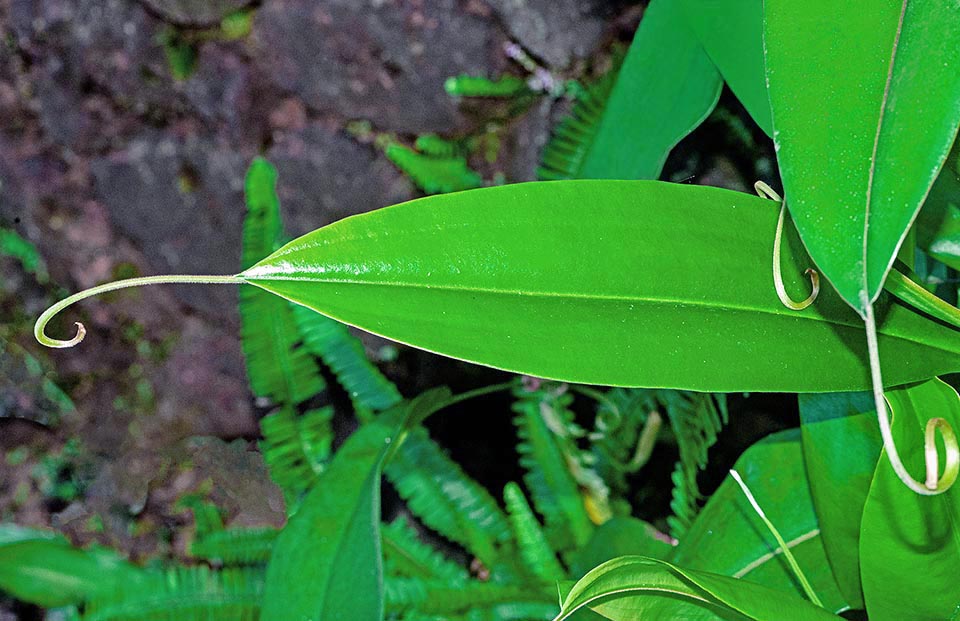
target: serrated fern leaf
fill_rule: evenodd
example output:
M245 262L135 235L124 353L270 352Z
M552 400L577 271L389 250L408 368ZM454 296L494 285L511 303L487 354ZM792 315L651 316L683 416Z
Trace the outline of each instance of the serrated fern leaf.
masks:
M461 156L438 157L420 153L398 143L390 143L385 150L386 157L403 172L420 188L428 194L445 193L477 188L483 185L483 178L468 166L466 159Z
M519 77L506 75L496 79L466 75L447 78L445 84L445 89L449 95L464 97L490 97L507 98L528 95L533 93L525 80Z
M261 528L233 528L209 532L197 537L190 545L189 552L191 557L205 560L225 566L252 565L264 564L268 561L279 530L271 527Z
M711 394L676 391L658 391L658 397L662 402L677 442L680 458L673 476L674 488L671 508L674 514L668 521L672 536L679 538L691 524L699 509L701 497L696 476L707 464L708 450L716 441L717 435L727 420L725 405L722 396L715 397Z
M575 179L580 178L585 160L592 146L623 60L623 52L614 53L612 68L586 88L578 89L574 105L570 113L558 123L549 142L544 149L537 173L538 177L543 180Z
M325 384L315 362L308 352L300 346L300 337L297 331L289 302L254 287L241 287L239 291L239 310L241 318L241 341L252 392L258 397L267 398L276 403L297 405L324 389ZM276 186L277 173L275 168L263 158L256 158L249 168L245 182L245 192L247 211L243 227L242 268L246 268L273 252L281 242L282 230Z
M449 158L463 156L467 154L461 143L457 141L445 139L434 134L424 134L417 137L414 144L415 149L424 155L432 157Z
M385 469L386 476L415 515L427 526L448 539L462 545L483 562L491 565L497 557L499 547L510 540L510 530L506 517L495 500L485 488L472 479L432 440L424 429L419 428L410 432Z
M164 572L152 572L152 578L145 583L127 587L121 585L115 593L89 601L82 615L83 621L254 621L258 620L264 580L263 571L258 569L232 569L216 571L204 566L178 568Z
M520 441L517 447L521 465L527 470L524 479L538 512L544 517L547 535L554 549L561 552L584 545L594 530L577 481L570 469L575 461L566 437L573 424L573 414L568 408L573 399L559 384L545 383L541 388L531 391L519 389L513 393L517 398L512 409L518 414L514 419Z
M397 404L403 399L397 389L366 356L362 344L345 325L298 305L294 305L293 312L305 348L323 361L332 371L358 408L373 411L382 411Z
M565 578L566 574L550 546L542 529L519 486L511 481L505 486L504 493L505 504L516 541L522 558L533 574L546 582L551 582Z
M405 518L399 518L390 523L382 526L381 533L383 540L384 570L387 575L441 581L449 585L454 585L466 582L469 577L466 569L450 561L434 548L420 540L416 532Z
M292 408L284 407L261 419L261 432L263 437L259 444L271 477L283 491L289 507L293 507L301 496L323 471L330 456L333 437L332 421L333 409L329 407L310 410L299 416Z
M433 582L412 578L393 578L387 577L384 581L384 600L386 611L395 613L415 612L420 615L447 615L465 612L508 602L531 602L549 600L549 596L531 589L527 586L490 583L472 581L464 585L452 586L442 582Z

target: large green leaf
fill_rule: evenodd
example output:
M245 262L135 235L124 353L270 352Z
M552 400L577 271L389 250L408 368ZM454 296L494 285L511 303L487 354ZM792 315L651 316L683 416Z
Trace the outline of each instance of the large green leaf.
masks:
M738 460L735 467L768 517L780 533L815 591L828 610L839 611L848 606L839 592L825 554L821 531L808 488L798 430L791 430L773 435L751 446ZM682 567L740 578L782 591L790 591L803 596L803 591L785 559L779 545L754 510L736 482L728 476L703 509L691 528L680 541L669 560Z
M960 120L960 4L938 0L875 0L866 11L860 2L769 0L764 3L766 66L778 158L791 213L813 259L846 301L863 315L879 292L902 241L948 152Z
M801 395L799 399L804 458L813 502L820 524L822 541L841 592L854 608L863 608L863 595L861 587L859 550L861 521L863 509L882 447L873 398L870 393L836 393L819 395Z
M383 587L380 527L380 482L382 465L392 447L400 441L406 421L421 407L429 407L438 395L429 391L410 404L399 405L362 427L348 438L278 537L267 570L262 619L300 621L304 619L379 621L383 615Z
M614 86L603 117L579 175L583 178L626 179L652 179L658 177L670 150L705 119L716 104L722 85L720 75L685 21L678 5L674 0L653 0L647 8Z
M565 619L576 610L586 607L614 621L665 620L672 619L746 621L837 621L838 617L790 593L775 590L743 580L679 567L666 562L644 557L630 556L612 560L594 569L577 582L563 600L558 621Z
M727 190L644 181L581 180L520 184L425 198L343 220L297 239L240 275L244 280L362 329L445 355L533 375L583 383L680 388L718 392L746 390L811 392L861 390L869 386L860 318L833 292L825 289L811 307L798 313L782 306L773 288L770 265L778 208L774 202ZM884 378L893 386L960 369L960 334L884 297L880 341L885 354ZM809 286L802 271L810 264L793 230L785 232L782 262L787 289L800 298Z
M679 0L686 21L730 88L742 103L754 120L768 135L772 135L772 123L764 73L763 48L763 0Z
M46 607L55 607L78 604L117 589L122 584L136 586L145 582L145 576L140 569L106 550L82 550L74 547L59 534L23 528L10 524L1 524L0 529L0 590L21 600Z
M919 496L903 486L887 460L881 458L864 506L860 544L863 592L871 621L890 621L908 619L917 621L955 619L960 605L958 570L960 566L960 489L954 487L937 496ZM922 471L924 462L924 429L931 412L944 417L954 429L960 428L960 399L955 390L937 378L923 383L886 392L893 414L892 433L903 462L910 471Z

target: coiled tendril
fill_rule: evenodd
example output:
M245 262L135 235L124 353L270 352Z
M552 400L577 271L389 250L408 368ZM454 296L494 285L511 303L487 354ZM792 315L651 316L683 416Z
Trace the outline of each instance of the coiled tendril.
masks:
M108 283L87 289L72 295L56 303L41 314L34 327L34 336L39 343L52 348L68 348L79 344L84 338L86 334L86 327L80 322L76 322L77 332L73 338L66 340L55 339L45 335L45 328L49 321L61 311L79 301L100 294L126 288L157 284L241 284L246 282L243 278L236 276L178 275L162 275L156 276L132 278Z
M773 276L775 290L782 304L788 308L799 311L809 307L818 297L820 289L820 282L819 273L813 268L806 269L804 273L810 277L812 291L807 298L799 302L793 300L787 293L783 282L781 268L781 253L782 233L785 219L786 203L769 185L762 181L757 181L754 186L757 193L761 198L768 198L781 203L777 226L775 234L773 252Z

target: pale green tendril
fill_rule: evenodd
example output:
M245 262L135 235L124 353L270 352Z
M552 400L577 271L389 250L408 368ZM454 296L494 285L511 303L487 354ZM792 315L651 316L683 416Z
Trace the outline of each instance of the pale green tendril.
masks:
M62 310L81 300L100 294L125 288L156 284L241 284L247 281L238 276L178 275L163 275L157 276L132 278L108 283L91 288L72 295L58 302L46 310L37 320L34 330L34 335L38 342L46 346L54 348L68 348L79 344L84 338L87 330L81 322L76 322L77 332L73 338L66 340L55 339L45 335L45 328L51 319Z
M731 468L730 474L739 486L754 510L764 523L777 542L787 563L793 572L805 594L812 603L822 608L823 604L800 567L786 542L775 526L765 514L754 496L737 471Z
M754 186L757 193L761 198L768 198L781 203L778 221L775 234L773 252L773 274L775 290L782 304L788 308L798 311L809 307L816 299L820 290L820 282L819 273L812 268L806 269L804 273L810 277L812 291L807 298L799 302L793 300L787 293L783 282L781 268L781 252L782 234L786 210L786 201L766 183L762 181L757 181Z
M909 488L920 495L936 495L944 492L951 488L960 474L960 447L955 431L946 419L939 417L929 419L925 426L924 450L925 468L925 481L922 483L914 479L907 471L899 456L892 434L888 408L889 404L884 395L880 364L876 323L872 305L864 293L865 319L875 405L884 449L891 466L898 477ZM940 471L936 437L937 429L941 433L945 449L946 461L942 476Z

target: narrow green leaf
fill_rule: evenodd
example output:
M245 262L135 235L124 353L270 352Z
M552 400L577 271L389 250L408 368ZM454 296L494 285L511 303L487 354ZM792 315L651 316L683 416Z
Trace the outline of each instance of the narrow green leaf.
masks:
M837 621L838 617L790 593L782 592L746 581L710 573L682 568L666 562L644 557L629 556L612 560L592 570L574 586L564 600L557 621L561 621L585 606L613 621L629 621L658 618L741 621Z
M722 84L720 76L706 52L686 23L679 6L674 0L653 0L647 8L619 74L594 140L582 167L580 178L626 179L657 179L671 149L706 118L717 102Z
M395 443L400 442L406 421L425 405L432 404L437 395L430 391L409 404L398 406L366 424L348 438L277 539L267 570L262 619L300 621L306 619L378 621L383 617L383 594L380 526L380 481L382 464Z
M818 395L800 395L799 402L802 425L803 451L810 490L820 526L822 542L841 593L852 607L862 609L864 605L861 585L859 548L861 520L864 506L882 446L872 393L837 393Z
M791 430L770 436L753 445L740 457L734 468L740 474L767 516L778 530L817 594L829 610L839 611L847 606L839 592L825 554L821 531L808 488L798 430ZM728 476L710 499L668 560L683 567L739 578L778 590L804 596L799 582L784 559L782 550L733 479Z
M775 293L770 268L778 208L775 202L721 189L652 182L581 180L510 185L425 198L343 220L297 239L240 275L248 282L361 329L445 355L532 375L581 383L676 388L720 392L751 390L813 392L862 390L870 386L862 322L831 289L824 289L812 307L798 313L783 306ZM880 346L885 355L884 378L892 386L960 369L960 334L884 296L880 314ZM810 287L803 272L810 264L794 231L786 230L781 263L788 292L801 299ZM677 243L686 250L678 261Z
M107 550L82 550L74 547L59 534L24 528L11 524L0 524L0 591L26 602L49 608L81 603L114 590L121 584L140 585L144 580L141 570Z
M907 231L947 155L960 122L960 27L960 5L936 0L877 0L866 12L858 2L770 0L764 4L766 65L778 158L789 205L800 234L819 268L850 305L865 315L867 306L876 298Z
M547 582L551 582L565 577L566 573L561 566L553 550L550 546L520 487L515 482L510 482L505 486L504 497L512 528L523 560L534 575Z
M871 621L890 621L908 619L919 621L955 619L960 601L956 571L960 565L960 490L953 488L937 496L923 496L913 493L902 485L886 459L880 459L864 506L860 544L863 593ZM892 433L903 462L910 472L922 472L924 463L924 432L927 419L933 415L945 418L954 429L960 428L960 399L954 389L937 378L923 383L887 391L886 395L893 414ZM939 460L943 463L942 447Z
M687 23L733 92L742 103L754 120L768 135L772 135L772 123L764 71L763 48L763 0L679 0L680 5Z

